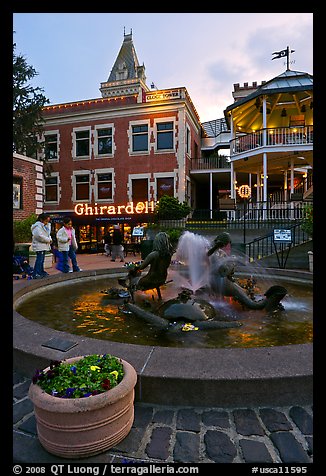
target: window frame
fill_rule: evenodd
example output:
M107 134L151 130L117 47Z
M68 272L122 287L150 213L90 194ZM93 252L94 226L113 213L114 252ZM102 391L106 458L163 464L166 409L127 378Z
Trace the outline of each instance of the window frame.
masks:
M114 123L108 123L106 124L99 124L95 126L94 133L94 158L96 159L100 159L110 157L110 158L114 157L115 148L114 139L115 128L114 127ZM99 140L102 138L98 136L98 132L99 130L103 130L105 129L111 129L111 152L109 153L100 154L99 151Z
M176 195L176 186L177 178L175 173L167 172L159 172L153 174L154 178L154 191L155 201L159 201L158 192L158 180L161 179L167 179L165 178L173 179L173 195L171 196L175 197Z
M102 203L106 202L107 203L113 203L114 201L115 183L115 179L114 168L107 168L103 169L96 169L95 175L94 192L94 198L96 202ZM99 175L104 175L107 174L111 174L112 178L111 177L112 191L112 196L109 200L109 198L99 198L99 193L98 187L100 182L98 178Z
M92 172L84 170L86 171L77 171L79 172L74 171L73 174L73 202L75 202L90 203L91 199L91 173ZM80 176L88 176L89 180L88 179L89 188L88 199L77 199L77 177L79 177Z
M44 132L44 159L50 163L59 162L59 158L60 146L59 148L60 143L60 139L59 130L48 130ZM47 137L52 136L56 135L56 143L57 147L56 148L56 157L54 158L48 158L46 155L46 151Z
M166 118L155 119L154 121L155 139L155 152L156 154L161 153L168 153L175 152L176 143L175 136L175 132L176 118L174 117L164 117ZM170 148L158 148L158 134L163 134L166 132L172 133L172 147ZM164 130L160 131L158 131L158 125L161 125L166 123L172 123L172 128L165 131Z
M49 177L45 177L44 180L44 202L48 204L58 204L59 202L59 172L53 172L55 173L51 173ZM56 184L52 186L54 187L55 185L56 189L56 193L57 199L55 200L47 200L46 197L46 190L49 185L46 184L46 180L49 178L56 178Z
M149 155L150 153L150 134L151 136L150 120L138 120L136 121L130 121L129 126L128 134L129 138L129 154L130 156L139 155ZM147 126L147 149L137 150L135 151L133 148L133 141L134 135L142 135L140 134L146 135L142 132L136 133L133 132L133 127L138 127L140 126Z
M91 157L92 148L91 139L92 134L91 133L91 126L84 126L82 127L77 127L73 128L72 134L73 142L73 160L89 160ZM76 133L81 132L86 132L86 130L89 134L88 139L89 148L89 152L88 155L78 155L77 157L77 142ZM82 139L85 140L87 139Z

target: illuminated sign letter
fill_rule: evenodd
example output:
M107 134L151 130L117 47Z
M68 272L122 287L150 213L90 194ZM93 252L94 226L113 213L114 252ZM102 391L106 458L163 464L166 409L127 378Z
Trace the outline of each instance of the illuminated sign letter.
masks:
M79 203L75 205L74 210L77 215L83 215L84 213L84 204L80 203Z
M139 213L143 213L145 206L144 202L139 202L136 204L135 211L135 212L139 214Z
M134 214L134 209L133 202L128 202L127 206L125 208L125 212L129 214Z

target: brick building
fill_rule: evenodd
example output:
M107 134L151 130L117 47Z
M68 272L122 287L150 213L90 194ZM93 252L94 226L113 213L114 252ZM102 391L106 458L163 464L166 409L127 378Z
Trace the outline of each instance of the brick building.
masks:
M40 161L20 154L14 153L13 156L13 220L23 220L33 213L38 214L42 213L43 209L43 165Z
M100 84L101 97L83 101L51 105L44 108L44 120L45 156L52 169L51 175L45 179L44 210L52 214L53 222L58 221L65 215L70 215L76 227L82 251L96 250L106 232L116 223L120 223L127 241L132 241L132 228L139 223L146 224L156 201L165 193L191 204L191 158L200 156L202 127L196 110L185 87L160 90L150 89L146 84L145 67L139 63L131 35L125 34L122 45L107 81Z

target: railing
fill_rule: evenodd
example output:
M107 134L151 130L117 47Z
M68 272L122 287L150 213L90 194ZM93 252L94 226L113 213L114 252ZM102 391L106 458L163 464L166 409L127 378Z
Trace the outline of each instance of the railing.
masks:
M195 158L191 159L191 170L199 170L220 169L229 168L231 167L230 158L229 156L221 156L219 157L207 157Z
M242 135L230 141L230 148L233 154L241 153L247 151L253 150L259 147L265 146L270 147L294 145L313 145L313 126L299 126L297 127L269 128Z
M263 237L257 238L250 242L245 244L245 254L249 261L250 262L255 261L267 256L273 255L276 251L274 241L274 237L273 233ZM301 223L298 223L288 227L291 231L292 242L284 247L284 250L288 249L289 246L296 246L305 242L310 239L308 234L301 229Z
M236 210L200 209L194 209L191 214L187 219L186 228L195 228L198 224L199 228L204 226L209 227L213 226L220 227L229 227L241 229L245 226L254 229L271 224L284 225L291 225L302 220L306 202L300 201L288 202L290 201L276 202L270 200L266 202L247 202L244 210L244 203L236 203Z

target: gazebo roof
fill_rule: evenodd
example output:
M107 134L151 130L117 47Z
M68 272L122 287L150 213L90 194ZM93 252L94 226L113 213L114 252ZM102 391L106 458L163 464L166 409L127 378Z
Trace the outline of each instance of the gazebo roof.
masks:
M236 101L225 109L224 113L226 114L235 108L259 96L290 92L312 90L313 88L313 76L305 72L286 70L286 71L261 85L252 93Z

